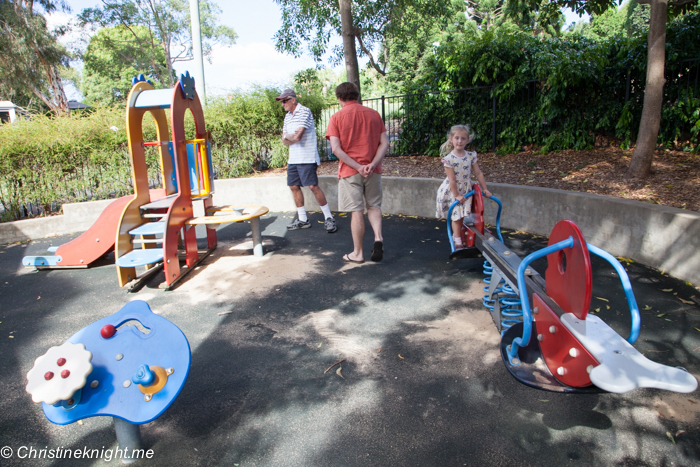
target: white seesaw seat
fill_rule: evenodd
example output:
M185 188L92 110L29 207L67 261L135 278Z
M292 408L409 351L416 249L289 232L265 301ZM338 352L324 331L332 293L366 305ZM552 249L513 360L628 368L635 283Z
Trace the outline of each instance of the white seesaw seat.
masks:
M600 363L589 372L590 379L599 388L614 393L625 393L640 387L662 389L682 393L691 393L699 386L697 380L688 372L678 368L674 368L651 361L645 357L597 316L588 314L586 320L581 320L571 313L567 313L561 316L561 321L581 343Z

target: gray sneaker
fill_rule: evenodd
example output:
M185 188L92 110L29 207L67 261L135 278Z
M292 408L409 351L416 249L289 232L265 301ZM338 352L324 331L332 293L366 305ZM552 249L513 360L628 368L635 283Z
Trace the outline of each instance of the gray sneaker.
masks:
M337 231L336 220L332 217L330 217L325 220L324 226L328 234L329 233L333 233Z
M287 226L287 230L294 230L310 228L311 227L311 223L307 220L308 221L302 221L297 217L296 216L294 220L292 223Z

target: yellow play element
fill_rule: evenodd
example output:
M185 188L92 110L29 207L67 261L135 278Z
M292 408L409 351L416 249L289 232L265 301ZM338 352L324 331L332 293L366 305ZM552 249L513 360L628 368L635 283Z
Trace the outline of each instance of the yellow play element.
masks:
M188 225L206 225L210 228L214 228L220 224L224 223L239 222L258 218L268 213L269 209L264 206L244 206L240 207L234 206L213 206L206 209L207 215L190 219L187 222Z

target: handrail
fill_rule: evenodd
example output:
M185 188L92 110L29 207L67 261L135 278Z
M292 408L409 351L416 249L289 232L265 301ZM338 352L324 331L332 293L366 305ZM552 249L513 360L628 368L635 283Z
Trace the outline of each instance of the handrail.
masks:
M531 324L532 320L527 290L525 283L525 270L531 262L555 252L568 248L574 247L574 240L571 236L567 239L546 247L530 254L523 259L520 264L517 271L517 282L523 316L523 336L515 338L507 350L511 365L519 367L518 348L528 346L531 335Z
M616 258L609 253L587 242L588 250L593 253L606 260L612 265L620 277L630 310L632 323L630 333L627 340L631 345L637 340L640 332L641 319L638 305L634 296L629 278L624 268Z
M455 200L451 205L448 211L447 218L447 223L448 235L450 243L451 249L454 252L455 247L452 233L451 220L453 210L461 201ZM472 190L467 193L464 196L465 199L469 197L474 195L474 190Z
M500 220L502 209L502 204L500 200L494 196L491 196L490 199L494 201L498 204L498 209L496 219L496 229L497 235L499 239L503 244L504 241L500 229ZM447 219L448 229L448 235L451 247L451 251L454 251L454 242L452 233L451 222L451 218L452 212L454 208L460 201L455 200L451 205L448 211ZM467 198L474 195L474 190L472 190L463 197Z
M492 197L488 198L494 201L498 204L498 209L496 219L496 229L497 235L502 244L504 242L500 229L500 220L502 209L502 204L500 200L494 196L490 196Z

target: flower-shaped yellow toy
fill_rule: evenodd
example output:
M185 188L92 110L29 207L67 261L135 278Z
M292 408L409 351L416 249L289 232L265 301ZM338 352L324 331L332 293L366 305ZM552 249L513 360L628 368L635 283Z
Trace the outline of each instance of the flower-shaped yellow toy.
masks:
M81 389L86 383L86 379L93 369L91 362L92 358L92 352L86 350L84 345L67 342L62 345L52 347L42 356L36 359L34 366L27 375L28 383L25 390L31 395L34 402L44 402L52 405L60 401L69 400L77 390Z

